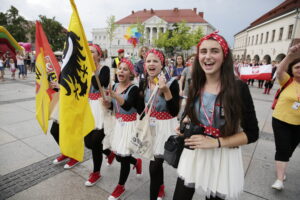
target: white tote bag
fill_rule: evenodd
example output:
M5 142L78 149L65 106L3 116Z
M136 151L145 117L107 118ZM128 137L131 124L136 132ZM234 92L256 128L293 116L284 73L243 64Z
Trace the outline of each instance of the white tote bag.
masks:
M153 152L153 147L154 135L152 135L151 127L149 126L150 120L150 116L154 100L156 95L158 91L158 86L156 86L153 91L148 101L145 106L145 108L141 115L139 116L137 121L136 124L135 136L132 137L131 142L129 148L134 152L140 155L145 158L151 159L152 160L154 159ZM146 113L144 117L141 120L141 118L145 112ZM148 110L147 114L145 111L148 109Z

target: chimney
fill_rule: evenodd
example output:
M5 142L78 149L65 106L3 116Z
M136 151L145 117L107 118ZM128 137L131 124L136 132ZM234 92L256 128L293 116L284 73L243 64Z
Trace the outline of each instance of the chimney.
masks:
M155 13L154 12L154 11L151 7L151 14Z
M144 12L148 11L146 10L148 9L144 9Z
M204 13L203 12L199 12L198 15L204 19Z
M197 15L197 8L193 8L193 10Z
M134 11L132 11L132 14L134 14Z
M178 8L174 8L173 12L174 10L174 12L178 12Z

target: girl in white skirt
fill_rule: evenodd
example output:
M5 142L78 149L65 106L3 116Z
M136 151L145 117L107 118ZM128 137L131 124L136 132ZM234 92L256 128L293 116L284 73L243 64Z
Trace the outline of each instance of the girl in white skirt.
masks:
M185 131L185 146L180 159L177 171L179 176L177 182L173 200L191 200L196 189L201 189L206 195L206 199L238 199L239 195L243 190L244 178L243 164L240 145L257 141L259 130L253 103L248 86L240 80L235 80L233 69L232 55L224 38L216 33L212 33L202 38L197 47L197 55L193 67L192 82L185 111L187 115L185 121L199 130L189 132L189 137Z
M102 163L103 158L102 153L106 155L107 161L109 165L113 162L115 156L113 152L108 149L103 150L103 146L102 142L105 136L104 129L104 113L106 109L100 101L102 98L99 92L99 87L96 80L96 76L98 76L101 87L108 87L110 80L110 72L109 67L100 65L100 60L102 52L100 46L96 44L89 44L90 49L96 66L96 74L92 78L92 82L89 94L89 103L91 107L91 110L93 114L95 124L95 128L84 138L85 146L92 151L93 165L93 172L89 176L88 180L85 182L85 186L92 186L96 184L100 180L101 176L100 171Z
M135 73L133 64L127 59L123 58L120 62L117 71L117 77L120 82L115 84L110 92L111 97L113 98L112 103L104 102L107 107L113 107L115 114L116 120L117 120L114 131L111 137L111 150L115 152L117 161L121 163L120 175L118 184L115 188L111 195L109 196L108 200L114 200L119 199L120 196L124 194L125 190L124 186L126 182L130 172L130 164L132 164L136 170L137 175L140 175L142 172L142 160L134 158L131 151L129 147L131 140L135 133L135 128L136 124L137 114L138 87L130 82L135 78Z
M143 103L147 103L157 83L159 86L159 90L154 99L153 106L150 116L150 124L152 135L155 135L153 149L154 161L151 160L149 168L150 172L150 199L152 200L163 199L165 195L163 178L163 163L164 145L170 135L174 135L175 131L174 131L178 124L177 119L177 115L179 111L179 86L177 81L174 77L167 81L168 77L162 74L165 59L163 53L156 49L152 49L147 52L145 62L146 78L140 82L140 88L142 95Z

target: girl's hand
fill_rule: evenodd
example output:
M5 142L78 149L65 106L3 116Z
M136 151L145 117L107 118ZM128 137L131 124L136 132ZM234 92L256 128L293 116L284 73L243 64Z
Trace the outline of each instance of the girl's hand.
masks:
M116 98L117 94L114 90L113 92L111 85L110 85L108 89L108 92L107 92L112 98Z
M185 140L185 145L190 147L192 149L205 149L218 148L218 140L214 138L208 136L200 135L192 135L190 138L186 139Z
M51 81L49 86L50 86L51 89L58 88L59 90L59 85L57 81Z
M175 131L178 136L182 136L183 138L184 134L180 132L180 126L177 126L175 129Z
M159 75L158 79L159 77L159 83L158 81L159 85L159 89L163 92L166 92L168 88L166 84L166 80L165 75Z
M101 99L102 101L103 106L107 108L108 110L111 106L111 102L106 100Z
M291 47L290 47L287 55L289 58L295 60L293 59L300 58L300 43L299 43L295 45Z

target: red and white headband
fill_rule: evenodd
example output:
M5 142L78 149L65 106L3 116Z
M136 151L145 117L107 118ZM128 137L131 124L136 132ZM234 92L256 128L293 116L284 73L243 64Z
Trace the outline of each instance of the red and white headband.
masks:
M146 59L147 57L150 53L151 53L155 54L160 60L162 65L164 65L164 57L163 53L158 50L157 50L153 48L154 49L150 49L146 54Z
M202 38L201 39L197 46L197 51L199 51L199 49L199 48L203 41L211 39L214 39L215 40L220 44L224 54L224 58L228 55L229 49L228 45L224 38L218 34L216 34L220 31L216 31L207 35ZM199 55L199 52L198 53L197 55Z
M122 63L128 64L127 65L130 71L133 75L136 75L136 72L135 72L133 63L129 60L125 58L122 58L120 61L119 65Z
M92 47L96 48L97 51L100 57L102 56L102 52L100 46L96 44L89 43L88 45L90 46L94 46Z

